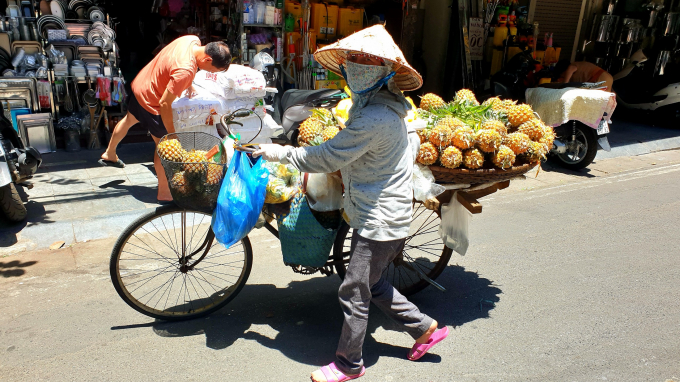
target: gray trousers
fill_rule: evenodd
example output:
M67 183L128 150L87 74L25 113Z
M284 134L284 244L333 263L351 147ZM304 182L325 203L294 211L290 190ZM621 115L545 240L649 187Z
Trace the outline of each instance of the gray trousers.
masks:
M351 244L351 257L344 280L339 289L339 300L344 316L344 322L337 351L335 364L340 371L347 374L358 374L363 366L362 349L366 333L370 302L372 302L396 322L415 339L421 337L431 326L433 319L420 312L418 308L395 289L382 275L385 269L404 248L405 239L382 242L366 239L354 233Z

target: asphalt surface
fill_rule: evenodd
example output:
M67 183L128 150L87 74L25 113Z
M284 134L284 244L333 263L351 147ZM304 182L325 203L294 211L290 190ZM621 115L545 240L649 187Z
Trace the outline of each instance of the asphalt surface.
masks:
M381 312L372 308L364 351L367 373L360 381L677 381L680 376L680 275L678 271L680 164L667 162L661 157L643 168L595 176L572 177L569 182L502 191L483 200L484 212L474 217L470 226L471 245L465 257L454 254L449 266L437 280L448 290L444 294L431 287L411 298L423 311L452 329L450 337L416 363L404 359L413 341L406 334L398 332ZM268 232L256 231L251 236L255 252L253 269L247 286L231 304L207 318L178 323L157 322L132 310L117 295L108 276L108 256L113 239L95 240L54 251L25 252L0 259L0 379L10 381L106 381L139 380L182 381L307 381L311 371L332 361L342 321L336 295L339 277L299 276L282 264L279 243Z

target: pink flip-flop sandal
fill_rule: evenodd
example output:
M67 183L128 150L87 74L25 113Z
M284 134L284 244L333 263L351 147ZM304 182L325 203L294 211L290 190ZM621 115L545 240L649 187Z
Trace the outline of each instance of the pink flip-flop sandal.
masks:
M435 345L443 340L448 336L449 332L448 326L443 328L435 331L430 337L426 344L415 343L407 357L410 360L414 361L419 359L423 356Z
M319 370L323 373L325 377L327 382L342 382L352 380L360 377L365 374L365 367L362 367L361 371L359 374L348 376L344 374L344 373L337 369L334 362L326 366L324 366Z

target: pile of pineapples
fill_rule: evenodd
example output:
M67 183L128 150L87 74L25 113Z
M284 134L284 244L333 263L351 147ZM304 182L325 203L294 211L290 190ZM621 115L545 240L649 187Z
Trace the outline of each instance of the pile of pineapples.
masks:
M420 150L417 159L418 163L425 165L439 164L444 167L452 169L458 168L477 169L494 166L503 169L511 168L517 160L526 163L536 163L545 158L552 146L555 136L553 129L539 120L529 105L523 104L517 105L516 101L500 99L496 97L491 98L480 105L471 90L463 89L457 92L453 102L447 103L440 97L431 93L422 97L420 107L417 111L418 116L429 121L427 128L418 131L421 142Z
M224 166L215 162L211 159L207 159L207 151L201 150L195 150L185 151L178 139L168 139L159 143L157 150L159 155L163 160L178 163L174 166L170 166L175 170L169 180L171 189L179 193L180 195L187 196L196 192L210 194L214 193L220 185L224 172Z
M319 145L335 137L335 136L341 129L341 127L330 110L319 108L311 109L312 115L301 123L299 127L298 145L303 147Z

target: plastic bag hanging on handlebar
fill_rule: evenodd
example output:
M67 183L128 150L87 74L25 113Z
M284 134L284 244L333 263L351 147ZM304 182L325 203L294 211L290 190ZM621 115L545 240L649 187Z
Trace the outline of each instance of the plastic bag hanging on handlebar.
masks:
M264 165L265 161L259 158L252 164L250 157L241 151L236 151L230 162L225 178L220 189L216 207L212 217L212 228L218 241L228 248L243 238L254 228L264 204L266 186L268 181L269 172Z

